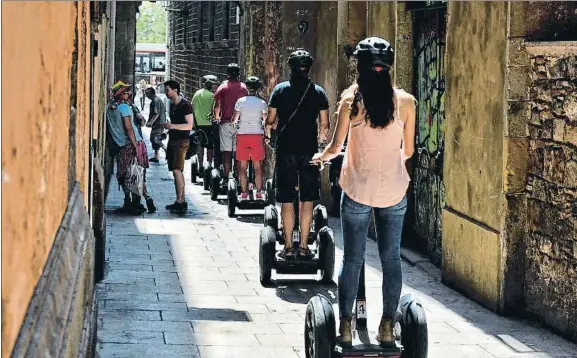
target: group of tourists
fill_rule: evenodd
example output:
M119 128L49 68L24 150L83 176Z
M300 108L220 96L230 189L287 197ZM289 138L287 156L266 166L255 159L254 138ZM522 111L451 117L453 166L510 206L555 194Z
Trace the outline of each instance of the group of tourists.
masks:
M310 255L307 246L307 235L301 235L300 247L294 253L292 243L294 219L293 203L299 193L300 232L308 232L313 216L313 203L320 199L320 175L319 166L340 154L346 141L346 150L339 181L343 192L340 205L344 245L343 263L338 282L340 322L339 337L341 344L350 344L352 311L364 258L371 211L374 215L379 254L383 273L383 314L376 339L384 345L393 344L393 318L398 305L402 284L400 245L403 222L407 206L406 192L410 181L404 162L414 153L415 121L415 97L393 85L390 73L394 57L392 46L382 38L370 37L359 42L354 53L357 65L357 78L355 83L343 91L340 97L334 133L329 143L329 102L325 89L311 81L310 74L314 62L311 54L304 50L297 50L289 55L290 79L275 86L267 102L260 94L261 82L258 77L248 77L243 84L240 80L240 67L230 63L226 70L226 80L219 85L216 76L203 76L204 87L196 92L190 101L180 95L180 84L172 80L164 82L165 93L170 102L169 123L166 119L164 106L152 88L147 89L146 96L152 100L147 125L152 128L150 140L156 156L148 159L143 139L130 104L130 86L119 81L112 89L112 98L108 106L108 126L118 164L117 177L126 194L123 210L139 213L144 209L140 197L132 194L122 185L128 168L134 158L146 169L150 162L159 162L158 149L165 149L168 167L175 179L176 201L165 208L174 212L186 211L183 170L192 129L201 137L198 153L201 164L204 158L216 167L222 163L225 181L231 175L238 176L242 189L239 200L247 199L247 162L253 160L258 199L264 195L262 163L266 158L265 144L274 148L276 201L280 203L285 246L282 253L285 257ZM145 200L149 213L156 210L153 201L144 189ZM165 147L162 141L164 129L168 129L168 142Z

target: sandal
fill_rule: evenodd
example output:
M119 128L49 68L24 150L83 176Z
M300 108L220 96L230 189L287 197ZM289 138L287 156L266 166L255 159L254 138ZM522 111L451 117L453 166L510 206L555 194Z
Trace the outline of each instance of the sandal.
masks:
M289 258L294 258L295 256L294 252L293 251L292 247L286 247L281 251L280 256L286 259Z
M308 247L302 248L304 247L299 247L298 252L298 256L301 258L307 258L312 256L312 254Z

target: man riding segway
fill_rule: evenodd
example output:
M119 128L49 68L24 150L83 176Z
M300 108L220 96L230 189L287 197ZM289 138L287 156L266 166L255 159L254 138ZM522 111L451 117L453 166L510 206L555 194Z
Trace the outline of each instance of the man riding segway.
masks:
M192 103L195 121L194 134L194 138L197 142L196 151L193 155L191 163L191 181L196 182L196 175L203 176L204 180L205 188L207 188L211 170L214 151L214 136L213 132L215 129L212 122L212 111L214 103L213 93L216 89L218 81L217 77L213 75L207 75L203 77L204 84L204 88L200 89L193 94ZM206 164L204 160L204 152L206 148Z
M288 61L291 71L290 80L278 84L272 91L269 103L269 109L265 127L266 137L270 138L272 128L276 127L275 135L277 140L273 144L276 149L276 172L275 176L276 200L282 204L281 212L285 246L281 256L288 257L295 257L292 246L295 217L293 204L295 199L299 200L300 245L297 253L299 257L307 257L311 254L307 244L307 236L313 217L313 205L315 201L320 199L320 173L318 168L310 163L312 156L319 150L319 142L324 143L327 139L329 127L328 100L325 90L312 82L309 76L313 63L313 59L309 52L300 49L290 54ZM295 198L298 188L299 198Z

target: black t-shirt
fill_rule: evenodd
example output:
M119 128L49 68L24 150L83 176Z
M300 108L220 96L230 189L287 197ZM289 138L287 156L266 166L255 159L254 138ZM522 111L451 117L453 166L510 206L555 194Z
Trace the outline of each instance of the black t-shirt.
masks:
M193 113L193 109L191 104L187 99L181 98L180 102L175 105L171 102L170 109L170 117L171 123L176 124L186 124L185 116ZM174 140L185 139L189 138L190 130L183 130L169 129L169 139Z
M323 88L313 83L312 82L298 110L287 125L287 121L295 110L307 87L308 83L297 83L286 81L275 86L270 96L269 107L277 108L278 126L277 124L278 145L277 152L281 152L285 154L299 154L312 155L318 151L318 127L317 120L320 111L329 109L327 94Z

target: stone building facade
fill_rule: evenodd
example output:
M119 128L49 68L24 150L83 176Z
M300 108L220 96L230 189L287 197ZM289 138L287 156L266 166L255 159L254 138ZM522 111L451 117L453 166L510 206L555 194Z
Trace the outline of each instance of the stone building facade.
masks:
M442 268L443 282L500 314L535 317L571 339L577 340L576 322L577 218L575 191L575 45L577 25L574 15L577 6L570 2L401 2L296 1L292 2L242 2L243 11L239 54L244 53L244 73L260 76L265 84L264 94L268 96L274 85L287 78L286 56L295 48L304 47L316 57L311 77L327 90L333 114L340 93L354 81L354 61L344 56L347 49L369 34L389 39L395 48L394 80L397 86L415 94L418 101L417 111L416 152L410 162L412 182L408 194L410 204L405 225L404 243L427 253L433 263ZM269 172L274 163L268 159ZM324 203L331 199L324 193ZM326 194L329 187L323 179Z
M240 8L237 2L225 1L205 1L191 2L171 1L166 8L168 12L168 47L170 54L169 72L166 76L179 82L187 98L191 98L195 91L202 88L202 77L209 74L214 75L221 80L226 79L225 74L226 66L230 63L240 63Z

